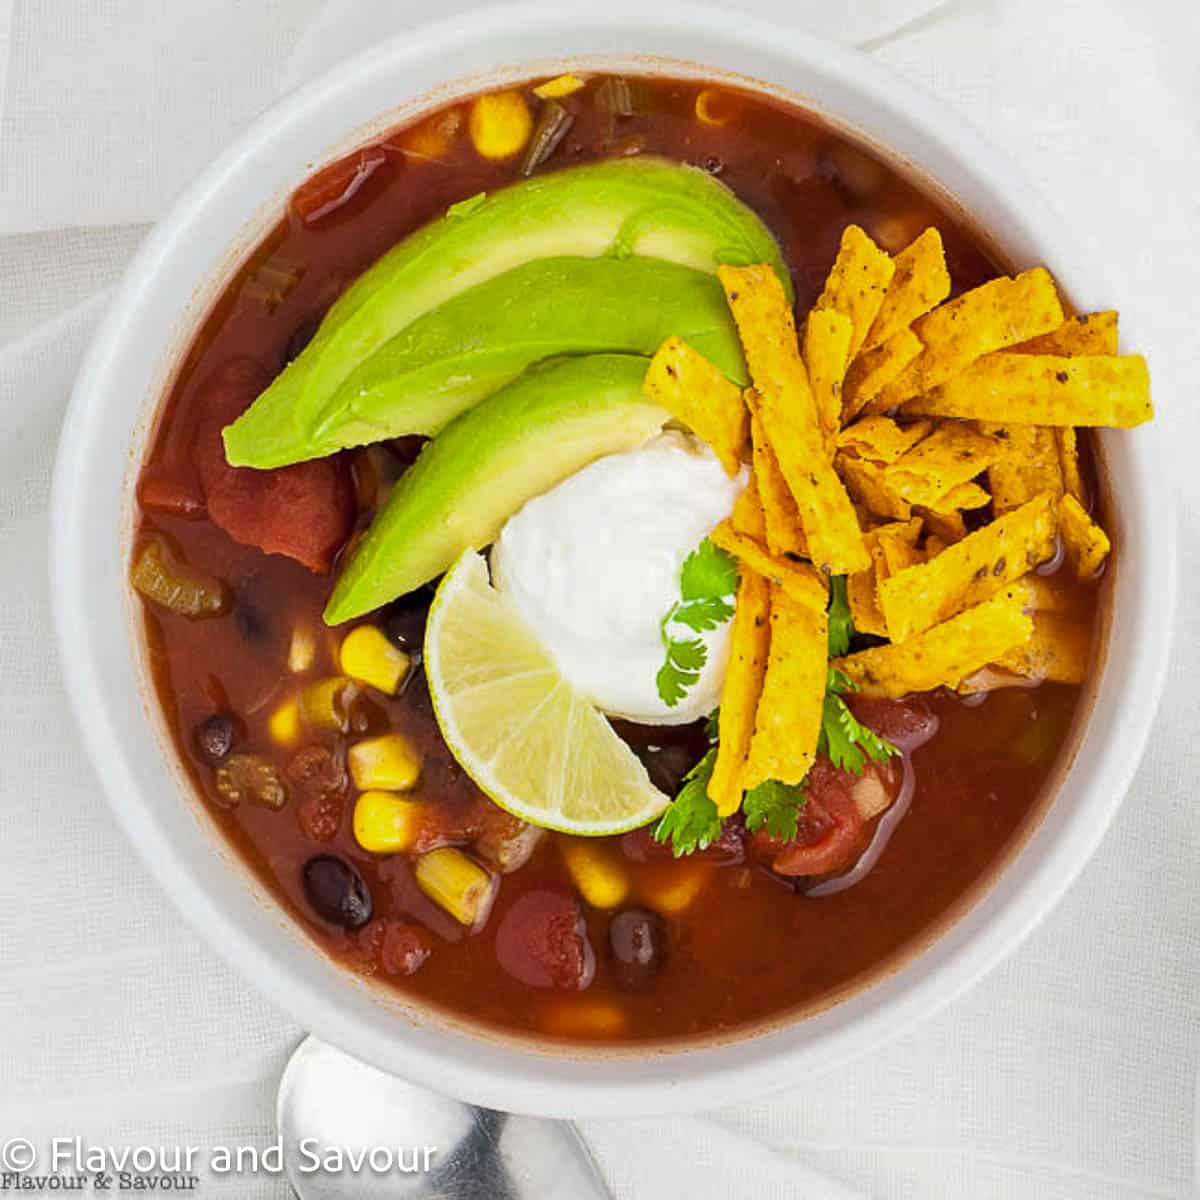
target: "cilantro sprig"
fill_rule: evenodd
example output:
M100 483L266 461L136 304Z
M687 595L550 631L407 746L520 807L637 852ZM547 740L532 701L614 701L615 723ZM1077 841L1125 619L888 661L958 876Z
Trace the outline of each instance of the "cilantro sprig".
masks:
M723 822L716 805L707 793L717 754L717 746L713 745L684 778L681 788L673 801L663 814L654 830L653 837L660 842L670 841L675 858L708 848L721 834Z
M681 625L696 632L714 630L733 615L732 597L737 587L738 574L736 561L706 537L683 562L680 581L680 601L676 602L660 621L660 629L665 655L664 663L655 677L658 694L669 707L676 707L698 680L707 660L707 647L702 639L674 636L671 627Z

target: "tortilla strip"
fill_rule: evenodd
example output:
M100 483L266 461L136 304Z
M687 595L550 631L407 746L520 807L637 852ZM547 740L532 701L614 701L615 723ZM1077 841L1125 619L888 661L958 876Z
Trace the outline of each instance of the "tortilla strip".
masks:
M981 486L972 481L954 486L936 501L922 507L926 511L942 515L948 515L981 508L987 505L991 498L989 493Z
M866 541L874 563L871 569L849 576L847 582L847 595L854 625L859 632L887 637L886 623L878 603L878 583L892 574L920 560L920 553L915 546L923 523L918 518L905 522L897 522L880 526L866 534Z
M855 359L848 369L842 391L842 423L849 422L862 412L884 411L875 403L881 395L922 352L923 346L919 338L909 329L901 329L885 342L864 352Z
M1032 571L1019 581L1029 594L1028 606L1031 611L1040 612L1065 613L1075 611L1078 605L1077 589L1065 572L1044 576Z
M833 309L851 320L852 330L847 361L853 362L880 310L895 271L895 262L858 225L848 225L842 235L838 252L822 293L813 308Z
M1063 426L1055 429L1062 480L1065 492L1075 496L1081 503L1085 503L1086 494L1079 463L1078 438L1075 426Z
M952 378L981 356L1058 328L1064 316L1051 275L1043 268L1036 268L1012 278L1004 277L988 282L936 308L916 322L912 330L925 346L923 352L879 395L877 402L881 411L894 408Z
M1003 352L985 356L951 379L905 405L905 414L959 417L1005 423L1030 423L1059 426L1101 426L1132 428L1153 417L1148 370L1141 355L1073 358Z
M833 661L831 666L845 674L857 687L858 694L868 697L899 698L912 693L929 691L941 686L957 687L964 679L1028 641L1033 631L1033 619L1024 612L1024 597L1020 589L1008 589L923 632L909 640L871 648Z
M1118 312L1111 310L1069 317L1056 329L1012 347L1013 352L1058 355L1071 357L1094 355L1115 356L1118 351Z
M1042 491L1049 490L1058 495L1062 495L1063 483L1056 432L1052 427L1033 425L1007 425L980 423L981 432L998 439L1002 446L1001 453L988 469L988 481L992 496L994 513L998 516L1018 507Z
M755 717L767 662L770 637L768 582L752 571L742 571L740 577L730 638L730 657L722 689L718 729L719 738L717 755L707 791L722 817L734 812L741 803L743 788L742 778L754 728Z
M1037 565L1053 556L1056 548L1057 508L1054 493L1047 492L955 543L933 558L899 572L879 584L880 603L892 640L900 643L991 597Z
M782 589L772 586L770 596L770 648L742 783L746 791L769 779L788 784L800 784L814 761L821 723L827 674L828 636L827 614L795 602Z
M836 468L851 494L872 516L886 520L907 520L911 515L911 505L900 496L885 482L885 468L881 464L839 452L835 460Z
M1076 576L1081 579L1091 578L1101 568L1111 549L1111 543L1106 533L1091 517L1074 496L1067 494L1062 497L1058 509L1061 534L1067 559Z
M793 553L807 556L807 545L796 504L784 478L775 455L763 431L758 411L759 400L754 390L748 390L745 395L751 411L751 420L753 477L763 513L765 526L765 541L772 555Z
M1087 677L1090 655L1091 631L1087 625L1058 613L1036 612L1032 616L1033 629L1031 638L1025 643L1009 650L997 659L997 665L1024 677L1037 680L1076 684L1082 683Z
M792 314L780 281L769 266L762 264L742 268L722 266L718 272L739 332L757 397L757 417L798 509L810 556L819 569L834 574L847 574L863 568L870 562L853 506L828 457L807 375L799 356ZM766 493L759 481L766 511Z
M939 230L931 226L895 257L895 271L879 311L863 344L864 351L883 344L946 299L951 292L951 280L945 262L944 248Z
M711 447L729 475L736 476L748 446L749 432L749 415L739 387L733 383L713 364L678 337L670 337L659 346L646 372L643 387L647 397L664 408Z
M919 515L932 537L926 540L926 559L932 558L941 550L934 547L936 543L941 543L941 549L961 541L968 535L961 511L955 510L944 512L928 508L921 508L914 511Z
M849 358L849 349L853 328L849 318L834 309L817 309L810 312L805 325L803 355L821 426L831 458L841 424L843 382Z
M939 500L961 485L967 484L991 465L1004 452L1002 443L965 423L950 422L940 426L884 471L884 480L891 489L911 504L923 505L939 511L960 507L980 507L979 503L969 504L939 504Z
M765 547L753 539L736 531L728 519L715 526L709 535L714 544L735 557L746 567L770 581L798 603L807 605L823 612L828 609L829 595L825 582L810 563L797 562L785 557L772 556Z
M755 480L753 478L735 502L730 519L732 527L738 532L759 542L766 543L766 523L762 505Z
M838 435L837 446L854 453L862 458L883 464L893 463L931 432L933 425L928 421L918 421L903 427L892 419L881 415L867 417L846 428Z

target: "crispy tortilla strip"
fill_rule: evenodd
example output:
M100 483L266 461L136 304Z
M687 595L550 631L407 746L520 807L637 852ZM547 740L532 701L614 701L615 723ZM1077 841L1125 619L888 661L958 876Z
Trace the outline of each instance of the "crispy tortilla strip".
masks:
M863 344L863 350L869 350L884 343L945 300L950 295L951 281L946 265L943 243L938 229L931 226L895 257L895 271L879 311Z
M911 505L900 496L886 483L885 474L886 468L878 463L856 457L840 452L835 460L836 468L852 496L871 516L884 520L907 520L911 515Z
M1076 576L1082 580L1094 576L1104 563L1111 549L1111 543L1106 533L1090 516L1074 496L1068 494L1063 496L1059 504L1059 517L1060 529L1067 560Z
M948 493L968 483L985 470L1000 456L1004 448L1001 442L962 422L948 422L938 428L885 470L884 479L889 488L911 504L922 505L943 512L960 507L980 507L979 503L939 503Z
M981 432L998 439L1002 448L1000 454L988 469L988 482L991 490L995 515L999 516L1018 507L1041 492L1049 490L1060 496L1064 488L1056 432L1052 427L1033 425L1009 425L981 423Z
M836 437L841 424L843 382L849 360L849 347L853 328L848 317L834 309L817 309L810 312L805 325L803 356L820 423L831 458L836 444Z
M932 548L931 542L941 543L941 549L963 540L967 534L965 522L961 511L940 512L926 508L915 510L932 536L926 543L926 559L932 558L940 549Z
M842 420L846 424L864 411L870 413L884 410L875 403L883 393L920 354L924 347L918 337L909 329L901 329L885 342L862 353L850 365L843 385Z
M1091 643L1091 630L1087 625L1058 613L1037 612L1033 614L1033 629L1031 638L1023 644L1012 648L997 659L997 665L1016 674L1030 679L1075 684L1082 683L1087 676Z
M823 612L828 609L829 595L825 582L811 563L801 563L782 556L772 556L764 545L736 531L730 520L719 523L708 535L715 544L735 557L746 567L770 581L798 603L807 605Z
M730 657L722 689L718 731L719 748L707 792L723 817L735 811L741 803L743 789L742 778L754 728L755 718L767 663L770 638L769 607L769 584L753 571L742 571L740 577L730 638Z
M880 603L892 640L900 643L990 597L1053 555L1056 548L1057 518L1056 499L1052 493L1046 493L974 532L927 561L901 571L879 584Z
M797 554L807 556L807 545L796 504L765 434L758 413L759 398L753 390L747 390L746 399L751 411L751 420L753 477L763 513L765 526L765 541L772 555Z
M1044 576L1034 571L1022 577L1019 583L1027 590L1029 610L1039 612L1062 613L1077 612L1079 607L1078 589L1066 571Z
M933 428L932 422L922 420L903 427L892 419L884 416L868 416L842 431L838 437L838 447L856 454L861 458L884 464L893 463L930 433Z
M756 483L753 478L735 502L730 519L733 527L736 531L761 543L766 543L766 522Z
M1055 429L1063 487L1066 493L1073 495L1081 504L1086 502L1086 494L1079 463L1078 438L1076 429L1072 426L1062 426Z
M878 605L876 571L874 566L864 571L855 573L847 578L847 595L852 621L857 632L886 637L887 633L885 621ZM871 535L868 533L868 547L871 548Z
M670 337L659 347L647 370L643 386L646 396L664 408L711 447L729 475L737 475L748 447L749 431L749 415L739 387L728 380L718 368L678 337Z
M846 316L852 323L852 335L849 348L848 362L856 357L879 312L896 269L894 261L858 225L850 225L844 230L836 258L823 290L814 307L818 309L832 309Z
M1018 589L1009 589L905 641L872 648L835 660L831 665L845 674L857 687L859 694L869 697L896 698L941 687L957 687L965 678L1028 641L1033 631L1033 619L1024 612L1024 594Z
M768 265L762 264L742 268L723 266L718 271L741 339L757 397L757 417L799 511L808 551L818 569L834 574L847 574L865 567L870 561L853 506L827 455L808 378L798 352L792 314L778 277ZM766 491L760 478L759 484L770 529Z
M770 649L742 784L746 791L771 778L787 784L799 784L814 761L821 722L827 672L828 638L827 614L794 601L782 589L772 586L770 596Z
M1101 426L1132 428L1153 417L1148 370L1141 355L1072 358L1003 352L985 356L951 379L905 405L905 414L971 418L1002 423L1031 423L1059 426Z
M922 559L916 544L923 523L915 518L907 522L895 522L877 527L865 536L872 559L872 568L850 576L847 581L847 594L853 622L857 631L887 637L886 623L878 603L878 582Z
M956 486L933 503L924 506L925 510L943 516L947 516L964 511L969 511L983 507L988 504L991 498L989 493L981 486L973 482L968 482Z
M988 282L935 309L917 321L912 329L924 346L923 352L876 398L880 411L894 408L952 378L981 356L1052 330L1062 323L1063 313L1052 278L1044 268L1036 268L1012 278L1004 277Z
M1067 356L1072 357L1094 355L1116 356L1118 349L1118 312L1110 310L1069 317L1056 329L1012 347L1013 352Z

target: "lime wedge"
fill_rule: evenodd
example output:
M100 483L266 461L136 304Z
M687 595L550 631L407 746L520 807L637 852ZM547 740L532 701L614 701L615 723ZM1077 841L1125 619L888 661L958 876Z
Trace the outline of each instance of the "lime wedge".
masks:
M485 560L468 549L445 575L430 610L425 637L425 669L436 716L447 745L467 774L499 806L530 823L576 835L597 836L619 833L644 825L661 813L670 800L652 784L642 763L614 731L604 716L561 677L551 657L505 596L491 586Z

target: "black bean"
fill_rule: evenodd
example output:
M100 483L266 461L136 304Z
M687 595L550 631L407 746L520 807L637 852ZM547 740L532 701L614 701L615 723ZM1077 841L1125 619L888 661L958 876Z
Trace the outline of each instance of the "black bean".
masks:
M675 796L680 788L683 778L694 765L697 760L688 747L677 743L649 747L640 755L654 786L668 796Z
M248 642L260 642L265 638L267 631L267 622L260 609L254 604L240 597L234 609L234 619L240 633Z
M647 909L631 908L618 913L611 921L608 934L614 977L618 986L624 991L642 991L649 987L665 961L667 950L667 927L665 921L657 914Z
M216 765L224 760L232 750L237 734L235 718L226 713L215 713L204 720L195 730L194 742L198 755L205 761L212 765Z
M348 929L356 929L366 924L372 916L372 901L369 889L357 870L341 858L331 855L322 855L309 860L303 869L303 881L306 898L319 917L330 923Z
M395 644L411 654L422 647L429 605L432 598L427 589L421 588L394 601L387 608L383 624L385 635Z

